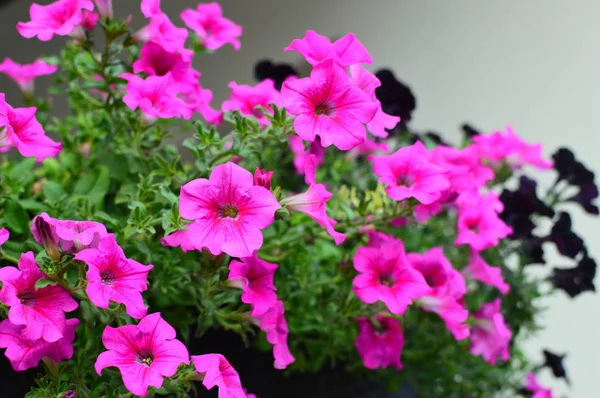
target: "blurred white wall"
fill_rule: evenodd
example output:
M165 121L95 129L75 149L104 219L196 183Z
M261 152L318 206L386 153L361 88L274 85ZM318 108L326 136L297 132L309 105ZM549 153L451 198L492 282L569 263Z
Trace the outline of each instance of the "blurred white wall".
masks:
M440 130L450 141L459 142L458 126L464 121L470 121L485 130L502 128L509 123L527 140L544 143L547 156L561 145L569 145L584 163L595 170L600 170L599 139L597 118L600 101L600 2L593 0L470 1L348 0L223 0L225 15L245 27L241 51L237 53L227 48L198 62L204 85L214 90L217 104L228 96L227 83L233 79L241 83L252 83L252 65L257 60L263 58L301 63L297 53L283 53L282 48L309 29L335 38L353 31L370 51L374 60L374 68L389 67L414 90L418 103L412 124L415 128ZM557 382L545 371L541 379L558 393L574 398L596 398L600 351L600 296L587 293L572 301L559 292L554 298L545 300L549 310L542 321L547 329L531 340L527 347L532 359L541 359L541 348L546 347L558 352L569 351L566 364L573 386L569 391L562 381ZM13 27L17 20L27 20L28 0L17 1L0 12L0 56L10 56L21 62L27 62L42 54L51 54L60 47L61 38L47 44L20 38ZM600 260L599 235L600 220L574 209L574 228L585 238L592 255ZM184 7L194 7L197 2L189 0L163 0L163 8L179 23L178 14ZM134 13L136 25L142 23L136 0L115 0L117 13ZM0 91L6 91L9 101L17 95L11 83L0 76ZM548 254L549 264L570 265L572 261ZM548 184L552 178L546 175L543 179Z

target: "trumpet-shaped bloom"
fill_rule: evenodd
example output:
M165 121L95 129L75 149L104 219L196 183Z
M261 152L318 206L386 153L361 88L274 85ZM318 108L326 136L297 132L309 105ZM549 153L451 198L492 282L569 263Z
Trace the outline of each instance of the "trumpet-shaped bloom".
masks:
M197 83L200 73L192 68L193 51L185 49L183 49L176 53L168 52L156 42L151 41L146 43L140 52L140 59L133 63L133 69L134 73L139 73L143 72L151 76L164 76L170 73L174 81L178 83L187 84Z
M100 18L99 14L85 10L83 12L83 20L81 25L84 29L88 30L92 30L96 27L97 23Z
M113 16L113 10L112 1L114 0L95 0L95 5L96 3L98 14L99 12L100 17L105 18L112 18Z
M86 290L89 298L92 303L101 308L109 308L109 300L125 305L127 314L134 318L140 319L146 315L147 310L141 292L147 290L147 275L154 266L141 264L134 260L126 258L122 250L118 245L113 235L106 235L100 242L97 249L86 249L76 254L75 259L86 263L89 267L86 276L88 282Z
M471 333L471 347L470 352L474 355L478 355L494 366L499 358L505 361L510 358L509 345L512 335L511 331L508 328L500 311L501 305L500 299L497 299L492 302L483 305L479 311L474 314L475 323L472 328Z
M258 317L260 329L265 332L267 341L273 345L274 365L275 369L284 369L290 364L296 360L289 351L287 339L289 332L288 326L284 316L285 309L282 301L277 301L271 308Z
M20 154L26 157L35 157L38 163L46 158L55 156L61 151L61 144L53 141L50 137L46 136L42 126L36 118L36 114L37 108L33 107L27 108L14 108L5 101L5 95L0 92L0 152L6 152L12 147L16 147Z
M32 4L29 11L31 20L27 22L19 22L17 25L18 32L25 38L30 38L37 36L40 41L48 41L52 39L54 35L65 36L73 33L81 24L83 20L83 10L93 11L94 7L92 0L59 0L44 6L36 4Z
M538 381L534 373L531 372L527 374L527 383L524 388L527 391L531 392L532 394L531 398L552 398L554 397L551 389L541 386Z
M195 221L188 228L188 235L192 244L199 250L206 247L214 256L224 252L233 257L248 257L262 246L263 240L261 230L273 224L275 211L281 207L275 197L267 188L253 185L253 177L250 172L233 163L229 162L214 168L209 179L197 179L188 183L181 188L180 204L180 213L183 218Z
M378 102L371 99L359 88L351 83L347 74L343 68L330 59L316 66L312 71L310 77L288 81L283 84L281 92L285 108L290 114L295 115L294 126L296 132L302 139L312 142L319 136L324 147L333 145L342 150L348 150L363 142L366 136L365 124L372 120L379 106Z
M40 360L46 356L58 363L63 360L67 360L71 358L73 354L73 341L75 337L75 330L79 324L79 320L74 318L66 320L64 330L62 331L63 337L54 342L47 342L42 339L32 340L25 338L22 332L24 327L19 325L12 324L8 319L0 322L0 348L7 348L5 355L10 361L12 366L15 371L21 371L38 366Z
M52 218L45 212L34 218L31 227L31 232L36 242L45 246L47 251L49 246L53 246L55 251L58 245L64 251L71 253L76 253L87 248L97 248L102 238L107 235L106 226L97 222L87 221L60 220Z
M239 50L241 46L239 39L242 34L242 27L223 17L221 7L217 2L203 4L198 4L196 10L190 9L185 9L180 16L188 28L194 31L202 41L203 46L210 50L216 50L228 43L233 47L235 51Z
M33 93L34 87L34 80L38 77L55 73L58 68L56 65L52 65L42 60L37 60L31 64L24 64L22 65L15 62L9 58L5 58L3 62L0 65L0 73L3 73L12 79L16 83L17 83L23 93L29 94Z
M445 190L449 188L450 184L446 176L446 170L432 163L428 152L421 142L416 142L414 145L402 148L390 155L372 157L374 173L379 177L379 182L387 184L386 191L391 198L398 201L413 197L423 204L428 205L440 199Z
M304 38L293 40L290 45L283 49L285 51L297 51L305 58L307 62L314 66L326 60L331 59L343 67L359 63L372 64L372 59L366 48L362 44L353 33L349 33L333 43L326 37L320 35L312 30L308 30Z
M164 246L175 247L179 247L185 252L195 250L195 248L191 241L189 234L187 230L183 230L181 231L177 231L161 239L161 244Z
M241 384L239 375L223 355L217 354L207 354L205 355L192 356L191 360L196 370L203 375L203 379L202 384L209 390L218 385L219 392L218 398L247 398L246 394Z
M304 141L299 136L293 135L289 137L289 145L294 155L293 163L297 173L304 176L305 169L305 165L309 156L311 155L315 155L315 167L319 167L323 163L325 156L325 149L321 145L319 139L312 142L306 151L304 147Z
M1 246L9 239L10 235L9 231L4 228L1 228L0 231L0 246Z
M223 102L222 107L223 112L238 110L242 115L255 117L261 127L271 125L266 115L256 107L261 106L265 108L269 114L274 114L270 104L274 104L279 105L280 101L280 93L275 89L274 82L270 79L265 79L254 87L247 85L240 85L233 81L228 84L232 90L230 99Z
M116 328L107 325L102 336L102 342L108 351L102 352L98 357L95 364L95 369L99 376L104 368L114 366L120 370L125 387L133 394L141 396L146 396L149 385L159 389L163 383L163 377L172 377L181 363L189 364L189 354L183 343L176 339L176 332L174 328L161 318L160 313L153 313L143 318L138 325L127 325Z
M149 24L134 34L134 38L140 42L144 42L152 41L158 43L166 52L176 53L183 50L188 36L188 31L184 28L179 28L174 25L166 14L161 12L151 15Z
M392 366L400 371L403 367L401 360L401 355L404 345L404 338L399 321L390 317L378 316L377 320L379 324L376 328L368 318L358 318L359 335L355 341L355 345L363 361L364 366L369 369L384 368Z
M38 280L48 277L40 269L36 263L32 252L22 253L18 263L18 268L8 266L0 268L0 281L2 281L2 288L0 292L0 301L10 307L8 318L12 324L16 326L23 325L22 334L25 339L34 341L41 338L48 342L55 342L63 338L66 325L65 313L75 310L78 306L77 302L70 296L66 290L59 286L47 286L36 290L35 285Z
M162 2L159 0L142 0L140 4L140 8L144 17L149 18L162 13L160 2Z
M262 186L263 187L270 190L271 188L271 180L274 173L274 171L269 171L265 169L261 169L257 166L255 170L254 176L254 185Z
M471 255L471 259L468 265L462 271L464 276L468 279L473 279L497 288L504 295L508 293L510 286L505 281L502 275L501 269L498 267L494 267L488 264L483 258L479 252L472 251Z
M241 258L240 261L232 260L229 266L230 270L228 279L231 281L238 281L243 291L241 298L244 303L252 305L252 316L259 316L265 312L277 302L276 288L273 281L274 277L274 273L279 265L267 262L261 259L255 253L250 257Z

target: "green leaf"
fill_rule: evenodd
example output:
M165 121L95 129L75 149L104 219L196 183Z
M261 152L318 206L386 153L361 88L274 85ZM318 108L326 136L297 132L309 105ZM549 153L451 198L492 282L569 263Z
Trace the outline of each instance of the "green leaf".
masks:
M53 286L57 285L58 282L57 281L46 278L42 278L37 281L34 286L35 290L41 289L48 286Z
M6 202L4 214L5 221L8 228L13 231L17 233L22 234L26 232L28 228L29 218L27 213L23 207L22 208L18 201L10 200Z
M47 201L52 202L56 202L66 195L66 193L61 185L53 181L46 181L43 185L43 191Z
M90 203L95 205L99 205L103 202L104 198L108 192L110 185L110 177L108 168L104 166L99 166L90 173L86 175L78 181L73 190L73 194L76 195L87 196Z
M26 210L29 210L37 212L43 212L48 210L48 206L34 199L26 199L20 201L21 206Z
M17 163L8 174L9 178L15 180L20 180L25 175L30 175L33 168L36 162L36 158L25 158L25 159Z

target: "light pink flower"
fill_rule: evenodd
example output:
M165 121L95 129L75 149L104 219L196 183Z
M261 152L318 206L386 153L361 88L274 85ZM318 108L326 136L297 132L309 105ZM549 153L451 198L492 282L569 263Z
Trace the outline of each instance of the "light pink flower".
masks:
M295 361L295 359L289 351L287 340L289 332L288 326L284 316L285 309L282 301L277 301L271 308L258 317L260 329L266 333L266 338L269 343L273 345L273 351L275 360L273 365L277 369L284 369L289 365Z
M504 295L508 293L510 286L505 281L502 275L502 270L498 267L494 267L488 264L483 258L479 252L472 250L471 253L471 258L469 264L464 268L462 272L465 278L479 281L486 284L497 288Z
M228 279L231 281L237 281L243 290L241 298L243 302L252 306L252 316L258 317L271 308L277 301L276 288L273 281L274 277L274 273L279 265L267 262L259 258L255 252L251 257L240 258L241 261L232 260L229 266L230 271Z
M154 41L168 52L175 53L184 49L184 46L188 36L188 31L184 28L179 28L174 25L166 14L160 12L151 16L149 24L137 31L133 36L136 41L144 43L150 41Z
M81 25L84 29L88 30L92 30L96 27L97 23L100 18L99 14L90 11L84 10L83 13L83 20Z
M413 197L423 204L428 205L440 199L444 191L449 188L450 184L446 176L446 171L432 163L428 152L421 142L417 141L414 145L402 148L390 155L382 156L372 156L374 173L379 177L379 182L387 184L386 191L391 198L398 201Z
M456 340L461 340L469 337L470 333L468 325L466 323L469 313L462 302L450 296L426 296L416 300L416 301L419 306L426 311L438 314L445 324L447 328L452 334Z
M212 91L208 89L202 88L198 81L192 84L185 84L180 86L180 91L179 98L181 98L189 110L199 112L208 123L219 124L223 119L223 114L210 106L213 96Z
M140 59L133 63L133 69L134 73L139 73L143 72L150 76L166 76L169 72L175 82L185 84L196 84L201 74L192 68L193 51L186 49L182 49L175 53L167 51L156 42L150 41L143 46L140 52Z
M298 136L292 134L289 138L289 145L294 155L293 163L297 173L304 176L305 166L308 156L315 155L315 166L318 167L324 162L325 154L325 149L321 145L319 139L315 139L306 151L304 147L304 141Z
M272 115L273 111L269 104L280 105L280 94L275 88L273 80L269 79L265 79L254 87L247 85L240 85L233 81L228 84L232 90L230 99L223 102L222 109L224 112L238 110L242 115L254 117L258 122L260 127L271 125L270 122L265 114L256 106L262 106Z
M343 68L331 60L327 60L314 67L309 77L285 82L282 87L281 92L285 108L291 115L295 115L294 126L295 131L302 139L312 142L319 136L324 147L335 145L338 149L347 150L352 148L365 141L366 133L364 124L372 120L380 103L370 99L362 90L351 83L347 74Z
M253 178L254 176L254 185L262 186L263 187L270 190L271 188L271 180L274 173L274 171L269 171L264 169L260 169L257 165Z
M203 46L210 50L216 50L227 44L231 44L235 51L239 50L241 46L239 39L242 34L242 27L223 17L221 7L217 2L212 3L198 4L196 10L190 9L185 9L180 16L187 27L195 32L202 41Z
M161 239L161 244L164 246L175 247L179 247L185 252L195 250L195 248L191 241L190 237L187 230L183 230L181 231L177 231Z
M31 227L31 232L37 243L42 244L46 247L51 246L59 246L64 251L71 253L76 253L87 248L97 248L101 239L108 234L106 228L103 224L97 222L89 221L60 220L52 218L45 212L34 218Z
M524 389L534 394L530 398L554 398L553 394L551 389L541 386L538 381L534 373L533 372L529 372L526 377L527 383Z
M366 48L362 44L353 33L349 33L333 43L326 37L320 35L312 30L308 30L303 39L294 39L288 47L284 48L284 51L297 51L305 58L307 62L314 66L326 60L331 59L341 66L344 67L359 63L372 64L372 59Z
M9 239L10 235L9 231L4 228L1 228L0 231L0 246L1 246Z
M196 370L203 375L203 379L202 384L209 390L218 385L219 392L218 398L246 398L246 393L242 387L239 375L223 355L217 354L207 354L205 355L191 356L191 360Z
M190 241L199 251L206 247L214 256L224 252L233 257L248 257L262 246L263 240L261 230L273 224L275 211L281 207L272 193L264 187L254 185L252 173L233 163L229 162L214 168L209 179L196 179L182 186L180 200L180 213L183 218L195 221L188 228Z
M360 144L355 148L359 155L366 155L375 153L379 152L383 153L387 153L389 150L389 146L384 142L379 142L366 138L364 142Z
M113 16L113 11L112 0L95 0L95 5L96 3L98 14L99 12L100 17L105 18L112 18Z
M110 234L105 236L100 242L97 249L88 249L78 252L74 259L86 263L89 267L86 276L88 282L86 291L91 302L101 308L109 308L109 301L111 301L125 305L127 314L134 318L141 319L146 315L147 310L141 292L147 290L147 276L154 265L144 265L134 260L126 258L124 253L115 240L114 235Z
M95 369L99 376L104 368L112 366L116 367L120 370L125 387L133 394L141 396L146 396L149 385L159 389L163 383L163 377L172 377L181 363L189 364L189 355L185 346L176 337L176 330L160 317L160 313L153 313L143 318L138 325L127 325L116 328L107 325L102 336L102 342L108 351L102 352L98 357L95 364Z
M30 94L34 92L34 80L38 77L55 73L58 68L56 65L49 64L41 60L37 60L31 64L20 64L16 63L11 59L7 57L0 65L0 72L10 77L13 81L17 83L23 93Z
M378 247L359 247L354 257L354 267L359 273L354 279L353 284L355 293L359 299L368 304L372 304L381 300L393 314L403 314L414 299L420 298L429 292L429 286L421 273L411 266L406 256L403 243L399 238Z
M32 340L25 338L22 332L25 327L13 324L7 319L0 323L0 348L7 348L5 355L10 361L14 371L21 371L36 367L42 358L48 357L58 363L63 360L67 360L71 358L73 354L73 341L75 337L75 330L80 323L78 319L73 318L66 320L64 330L62 330L63 337L54 342L47 342L42 339Z
M48 342L55 342L62 338L66 325L65 313L75 310L78 306L77 302L70 296L66 290L59 286L48 286L35 290L35 285L38 280L48 277L40 269L36 263L32 252L22 253L18 263L18 268L8 266L0 268L0 281L2 281L2 288L0 292L0 301L10 307L8 318L13 325L25 325L21 333L27 340L37 340L41 338Z
M505 322L503 316L500 312L501 302L499 298L490 303L484 304L478 312L474 313L475 322L471 331L471 347L470 352L474 355L479 355L490 364L495 365L498 357L506 362L510 358L509 345L512 335Z
M19 22L17 25L18 32L25 38L30 38L37 36L40 41L48 41L52 39L54 35L64 36L72 34L79 36L81 32L76 32L83 19L82 9L92 11L94 7L92 0L59 0L44 6L33 3L30 7L30 15L31 21L27 22Z
M20 154L26 157L35 157L37 162L42 162L45 158L57 156L61 149L61 144L53 141L50 137L46 136L42 126L36 118L36 114L37 108L33 107L27 108L14 108L6 102L4 93L0 93L0 153L8 151L12 147L16 147Z
M358 318L359 335L355 341L355 345L363 361L364 366L369 369L385 368L392 366L400 371L403 367L400 357L404 346L404 338L399 321L391 317L377 316L377 321L380 323L378 328L373 325L368 318Z

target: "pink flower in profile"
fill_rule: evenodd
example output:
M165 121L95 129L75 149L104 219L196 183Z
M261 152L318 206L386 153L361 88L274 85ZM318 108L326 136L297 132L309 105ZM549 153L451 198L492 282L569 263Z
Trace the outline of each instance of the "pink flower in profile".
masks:
M389 150L389 146L384 142L380 142L367 138L364 142L360 144L355 148L359 155L366 155L375 153L379 152L383 153L387 153Z
M488 264L483 258L479 252L472 250L471 253L471 258L469 264L464 268L462 272L465 278L479 281L486 284L497 288L504 295L508 293L510 286L505 281L502 275L502 270L498 267L494 267Z
M362 44L353 33L349 33L333 43L326 37L320 35L312 30L308 30L304 38L300 39L294 39L288 47L284 48L284 51L297 51L305 58L308 63L314 66L326 60L331 59L341 66L344 67L359 63L372 64L372 59L366 48Z
M378 326L374 326L368 318L358 318L359 335L355 341L355 345L363 361L364 366L369 369L385 368L392 366L400 371L403 367L400 357L404 346L404 338L399 321L391 317L377 316Z
M304 175L306 161L310 155L315 155L315 167L319 167L324 162L325 154L325 149L321 145L319 140L315 138L315 141L311 142L309 148L305 150L304 145L304 141L298 136L292 134L289 138L289 145L294 155L293 163L297 173L301 175Z
M254 185L252 173L233 163L229 162L214 168L209 179L196 179L182 186L180 200L180 213L183 218L194 221L188 228L190 241L199 251L206 247L214 256L224 252L233 257L248 257L262 246L263 240L261 230L273 224L275 211L281 207L272 193L264 187Z
M379 177L379 182L387 184L386 191L393 200L400 201L412 197L416 199L422 204L428 205L440 199L443 193L450 186L445 170L433 164L427 150L421 142L417 141L414 145L402 148L390 155L382 156L372 156L374 173Z
M160 0L142 0L140 4L140 8L144 16L144 17L149 18L162 13L161 9Z
M31 94L34 90L34 80L38 77L55 73L58 68L56 65L52 65L42 60L37 60L31 64L18 64L9 58L5 58L3 62L0 65L0 73L3 73L16 82L24 94Z
M31 227L31 232L37 243L42 244L47 248L50 246L59 246L64 251L71 253L76 253L87 248L97 248L102 238L107 235L106 227L102 224L97 222L89 221L60 220L52 218L45 212L34 218Z
M113 16L113 11L112 0L95 0L95 5L96 3L98 14L99 12L100 17L105 18L112 18Z
M312 142L319 136L324 147L333 145L342 150L348 150L365 141L366 133L364 125L372 120L380 103L369 98L362 90L351 83L347 74L343 68L331 60L327 60L314 67L311 73L310 77L284 82L281 90L284 106L289 113L296 116L294 123L295 132L303 139Z
M260 169L257 165L254 175L254 185L262 186L263 187L270 190L271 188L271 180L274 173L274 171L269 171L264 169Z
M210 50L216 50L229 43L237 52L241 46L239 39L242 34L242 27L223 17L221 5L213 1L212 3L198 4L196 10L190 9L185 9L180 15L186 26L195 32L202 41L203 46Z
M527 383L524 389L534 394L530 398L554 398L553 394L551 389L541 386L538 381L534 373L533 372L529 372L526 377Z
M151 15L149 24L137 31L133 36L136 41L146 43L144 42L153 41L160 45L166 52L176 53L183 50L188 36L188 31L184 28L179 28L173 24L167 15L161 12Z
M218 385L219 392L218 398L246 398L246 394L241 384L239 375L223 355L217 354L207 354L205 355L191 356L191 360L196 370L203 375L203 379L202 384L209 390Z
M32 252L22 253L18 263L18 268L8 266L0 268L0 281L2 281L2 288L0 292L0 301L10 307L8 318L13 325L24 325L22 332L23 337L29 340L37 340L41 338L48 342L55 342L62 338L66 325L65 313L75 310L78 306L77 302L70 296L66 290L59 286L48 286L38 289L34 287L38 280L48 277L40 269L36 263Z
M260 127L271 125L265 113L256 107L262 106L272 115L273 111L269 104L280 105L280 94L275 88L273 80L269 79L265 79L254 87L247 85L240 85L233 81L228 84L232 90L231 95L231 99L224 101L222 105L223 112L238 110L242 115L254 117L258 122Z
M328 216L326 206L327 202L333 195L326 189L325 185L316 183L316 164L318 160L315 155L309 155L306 160L305 165L305 180L309 186L306 192L288 197L281 200L282 204L291 211L296 211L305 214L314 220L325 229L338 245L342 243L346 238L345 234L335 231L334 227L338 222Z
M34 340L30 340L24 337L22 332L24 327L12 324L8 319L0 322L0 348L7 348L5 355L10 361L14 371L21 371L36 367L42 358L47 357L58 363L63 360L67 360L71 358L73 354L73 341L75 337L75 330L79 324L79 320L74 318L66 320L64 330L62 331L63 337L54 342L47 342L42 339Z
M0 246L1 246L8 240L10 235L9 231L4 228L1 228L0 231Z
M258 317L260 329L266 333L266 338L269 343L273 345L273 351L275 360L273 365L277 369L284 369L296 360L289 351L287 340L289 332L288 326L284 316L285 309L282 301L277 301L271 308Z
M219 124L223 119L223 114L210 106L213 96L212 91L208 89L202 88L198 81L197 83L181 85L180 88L180 92L179 96L183 101L189 110L199 112L208 123Z
M474 355L479 355L490 364L495 365L498 358L506 361L510 358L509 345L512 335L511 331L508 328L500 311L501 303L499 298L490 303L484 304L478 312L474 313L475 322L471 331L471 345L470 352Z
M82 250L74 258L85 263L89 266L86 276L88 282L86 291L91 302L101 308L109 308L109 301L125 305L127 314L134 318L140 319L146 315L147 310L141 292L147 290L147 277L153 265L144 265L134 260L126 258L122 250L115 240L114 235L110 234L101 239L98 248Z
M59 0L44 6L33 3L29 9L31 21L17 23L17 30L24 38L30 38L37 36L40 41L48 41L52 39L54 35L64 36L69 35L81 36L80 26L83 21L83 10L93 11L94 7L93 0Z
M183 49L175 53L166 51L160 44L150 41L143 46L140 52L140 59L133 63L133 69L134 73L138 74L143 72L150 76L166 76L169 72L174 81L178 83L189 84L197 83L200 73L192 68L193 51L187 49Z
M53 141L50 137L46 136L42 126L36 118L36 114L37 108L33 107L27 108L14 108L6 102L4 93L0 93L0 152L7 152L12 147L16 147L20 154L26 157L35 157L38 163L49 157L54 157L61 151L61 144Z
M83 13L83 20L81 25L84 29L88 30L92 30L96 27L97 23L100 18L100 15L96 13L90 11L84 10Z
M399 238L376 247L359 247L354 257L354 267L359 273L354 279L353 284L355 293L359 299L368 304L372 304L381 300L393 314L403 314L414 299L420 298L429 292L429 286L421 273L411 266L405 254L403 242Z
M163 377L172 377L181 363L189 364L189 354L183 343L176 339L176 332L174 328L161 318L160 313L153 313L143 318L138 325L127 325L116 328L107 325L102 336L102 342L108 351L102 352L98 357L95 364L95 369L99 376L104 368L114 366L120 370L125 387L133 394L141 396L146 396L149 385L159 389L163 383Z
M274 273L279 265L267 262L259 258L255 252L251 257L240 258L241 261L232 260L229 266L230 271L228 279L237 283L244 290L241 298L244 303L252 305L252 311L251 315L256 317L261 315L274 305L277 301L276 288L273 281L274 277Z
M191 241L190 237L187 230L183 230L181 231L177 231L161 239L161 244L164 246L175 247L179 247L185 252L195 250L195 248Z

